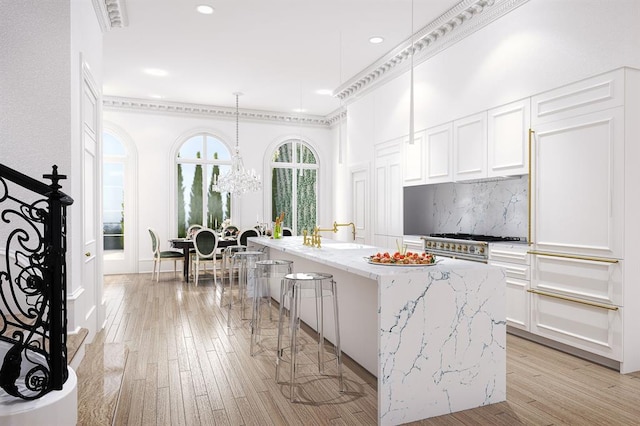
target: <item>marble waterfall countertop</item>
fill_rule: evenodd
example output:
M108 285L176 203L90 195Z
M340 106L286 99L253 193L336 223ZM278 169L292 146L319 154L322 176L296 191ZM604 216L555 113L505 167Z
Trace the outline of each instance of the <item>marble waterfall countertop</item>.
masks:
M379 425L395 425L499 402L506 401L506 362L505 277L502 269L480 263L444 258L431 266L396 267L370 264L363 258L386 249L364 245L323 239L321 249L303 246L301 237L287 237L277 240L258 237L250 238L251 242L279 251L281 255L302 257L317 264L320 271L323 265L348 273L354 284L348 279L338 281L342 299L348 292L350 286L363 280L368 284L357 289L360 293L368 287L374 294L372 298L354 297L344 302L346 306L377 300L377 327L370 336L377 334L378 410ZM358 324L358 317L352 315L347 326L341 317L341 329L348 327L365 329L371 322L370 318Z
M376 265L368 262L364 259L371 255L390 250L378 247L356 243L338 241L322 238L321 248L303 246L303 237L284 237L280 239L274 239L267 237L250 237L250 241L284 252L289 252L298 256L368 278L376 280L382 277L416 273L423 273L427 270L436 267L454 268L460 270L477 268L480 264L461 260L439 257L436 265L412 266L396 266Z

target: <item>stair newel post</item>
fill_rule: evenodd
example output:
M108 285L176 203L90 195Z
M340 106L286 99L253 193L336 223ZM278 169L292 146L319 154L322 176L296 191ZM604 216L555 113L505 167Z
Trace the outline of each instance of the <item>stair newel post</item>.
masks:
M58 174L55 164L51 175L43 175L43 178L51 180L51 191L46 195L49 208L49 219L45 223L44 233L47 257L47 269L48 295L50 302L49 314L50 318L50 357L51 389L61 390L68 376L66 339L67 335L66 282L66 206L70 204L67 198L60 190L59 180L66 179L65 175Z

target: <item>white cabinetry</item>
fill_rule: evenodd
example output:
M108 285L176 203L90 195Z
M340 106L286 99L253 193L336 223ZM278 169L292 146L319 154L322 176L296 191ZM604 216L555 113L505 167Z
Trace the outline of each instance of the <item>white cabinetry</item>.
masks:
M425 183L426 174L425 135L425 131L414 134L414 142L410 145L408 137L403 142L403 180L404 186L408 186L421 185Z
M526 98L488 111L488 177L528 174L528 131L530 127L530 99Z
M392 248L396 247L396 240L402 241L403 235L403 214L402 210L403 202L403 190L401 154L401 139L376 145L375 150L374 173L374 245L382 247Z
M453 145L454 149L453 162L453 177L455 181L486 178L487 176L487 113L483 112L453 122Z
M453 127L452 122L425 130L425 141L426 167L425 184L449 182L453 181Z
M528 174L528 130L530 126L530 98L515 102L425 130L415 135L413 144L405 143L403 151L404 172L403 185L408 186L478 179L524 174Z
M412 235L404 235L403 242L404 246L405 246L407 251L416 252L424 252L424 242L420 236Z
M626 269L638 262L638 251L633 244L625 244L625 214L629 223L638 212L638 203L630 198L626 186L635 184L637 163L630 168L624 152L638 143L636 133L629 130L637 124L628 118L638 113L637 104L631 104L638 96L638 72L621 69L532 97L532 130L530 229L531 252L531 333L619 362L623 373L640 369L640 358L637 341L640 336L632 324L637 324L638 294ZM629 93L629 104L625 105L625 85L636 88L636 93ZM626 256L635 255L635 261Z
M528 253L528 245L524 244L496 243L489 244L489 264L503 268L506 276L506 315L507 325L524 330L529 331L530 327L530 293L528 292L530 283L530 257Z

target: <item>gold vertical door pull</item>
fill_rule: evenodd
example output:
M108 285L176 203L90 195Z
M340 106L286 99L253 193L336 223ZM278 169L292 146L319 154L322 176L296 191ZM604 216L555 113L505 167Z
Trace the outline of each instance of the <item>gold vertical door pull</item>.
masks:
M532 179L532 142L534 130L530 128L528 132L528 156L529 154L528 169L529 173L528 180L528 236L527 241L528 245L532 245L532 234L531 230L532 226L531 224L532 220Z

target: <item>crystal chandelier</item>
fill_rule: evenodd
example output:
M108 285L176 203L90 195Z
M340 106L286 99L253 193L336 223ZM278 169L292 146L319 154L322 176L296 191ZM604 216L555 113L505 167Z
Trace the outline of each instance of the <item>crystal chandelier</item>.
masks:
M232 162L230 170L225 173L220 177L214 177L213 187L214 191L239 195L249 192L253 192L261 190L261 182L260 178L252 168L250 171L245 170L239 148L239 140L238 136L239 124L239 115L238 98L243 94L235 91L236 103L236 140L235 151L232 157Z

